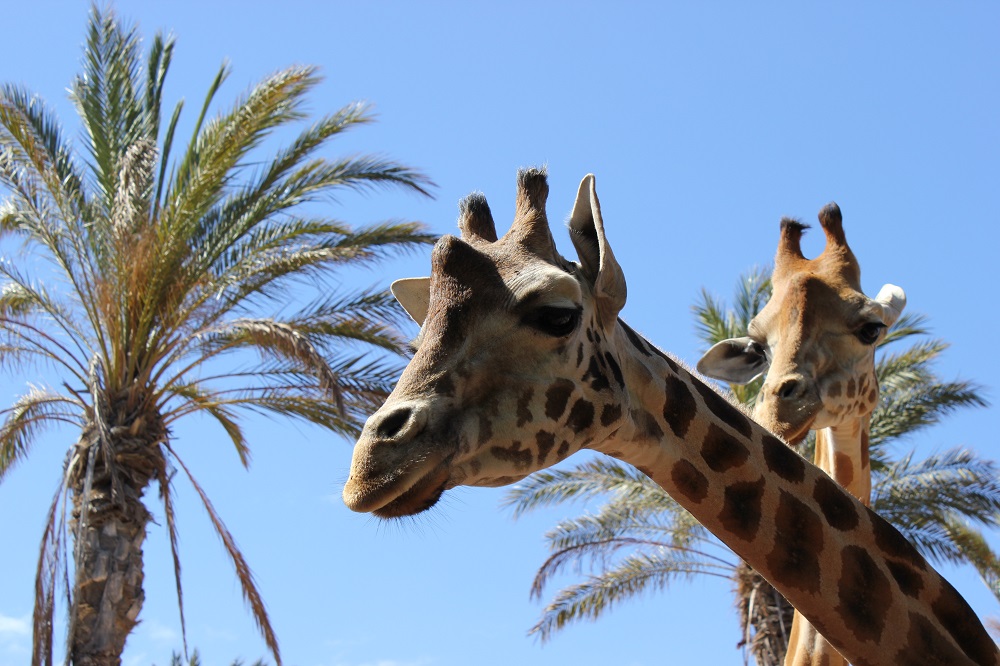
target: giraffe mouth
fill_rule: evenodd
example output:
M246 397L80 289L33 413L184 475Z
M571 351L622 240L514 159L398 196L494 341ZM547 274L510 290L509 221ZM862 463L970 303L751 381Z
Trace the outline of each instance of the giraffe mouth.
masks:
M776 432L790 445L796 446L802 443L806 438L811 428L812 419L795 428L790 426L786 429L780 429Z
M400 494L381 507L372 511L376 517L383 519L399 518L418 514L431 508L436 504L444 492L450 476L450 470L447 461L442 461L426 474L418 478Z
M395 518L417 514L430 508L440 499L450 477L450 458L440 455L430 455L422 460L399 473L377 475L353 474L345 486L343 497L348 507L357 512L371 513L380 518Z

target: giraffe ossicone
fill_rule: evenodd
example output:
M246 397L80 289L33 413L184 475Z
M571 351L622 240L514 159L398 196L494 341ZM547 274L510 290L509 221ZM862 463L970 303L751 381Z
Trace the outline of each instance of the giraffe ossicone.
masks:
M674 359L653 346L618 318L626 297L625 279L607 240L592 174L583 178L568 226L580 262L567 261L556 251L544 210L548 189L544 170L519 171L515 219L509 231L499 238L484 196L472 195L460 205L461 238L444 235L433 248L429 281L411 283L399 293L427 290L426 303L409 303L411 313L423 320L413 356L386 402L367 422L357 442L343 496L349 508L387 518L414 514L432 507L446 490L459 485L507 485L587 447L625 460L647 474L773 584L855 664L1000 664L1000 653L965 600L889 525Z

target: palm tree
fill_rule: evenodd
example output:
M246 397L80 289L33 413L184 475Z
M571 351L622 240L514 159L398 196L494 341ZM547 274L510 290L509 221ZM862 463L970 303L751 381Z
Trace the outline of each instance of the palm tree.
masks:
M566 624L583 619L596 620L615 606L644 592L661 591L679 580L707 575L733 580L742 634L736 642L743 647L745 663L752 656L760 666L783 663L793 610L786 600L647 477L628 465L605 457L597 457L573 468L538 472L510 490L505 499L516 517L539 507L578 501L591 506L579 517L562 520L545 535L552 555L541 566L532 585L532 595L540 598L551 579L571 565L588 572L583 581L558 590L531 631L545 641ZM942 382L933 372L930 364L948 348L944 341L927 338L926 318L912 315L901 318L882 342L883 347L914 339L919 340L896 354L883 348L876 363L882 396L871 425L872 507L892 522L931 560L973 565L994 594L1000 600L1000 562L983 537L980 529L1000 526L1000 487L997 464L960 447L917 461L912 451L896 458L897 439L930 426L957 409L985 405L978 386L966 381ZM769 272L756 269L740 279L732 310L703 290L700 303L694 307L700 337L709 346L722 339L743 335L751 318L766 304L770 294ZM736 399L751 405L761 384L760 379L751 385L730 387ZM804 445L803 454L811 458L812 436Z
M381 402L398 370L390 354L403 351L395 328L401 315L384 289L348 293L324 280L337 267L369 264L433 241L419 223L391 222L356 229L321 214L315 203L337 191L400 187L426 196L432 184L422 173L391 160L367 155L332 160L319 154L340 133L373 120L368 106L353 103L300 129L293 141L271 153L263 151L264 138L305 118L302 103L319 80L314 67L294 67L269 75L222 112L212 112L216 94L229 73L225 64L218 70L198 113L191 139L172 156L183 103L162 116L164 82L174 53L174 40L157 34L143 59L136 27L123 25L112 12L93 8L90 16L81 72L70 87L86 148L78 154L47 107L20 86L4 85L0 95L0 235L23 241L26 262L0 262L0 359L7 368L39 367L57 371L51 387L33 385L0 415L0 480L28 455L44 427L70 424L79 434L67 451L58 489L47 512L36 576L33 664L51 664L53 619L57 582L64 579L69 609L68 659L78 665L117 664L143 603L142 543L150 517L142 495L156 484L171 545L183 631L183 610L172 479L177 471L192 484L233 562L252 615L279 665L278 643L245 559L171 439L171 426L181 418L200 412L216 420L246 466L251 455L240 417L250 412L298 417L340 433L355 433L362 418ZM305 303L290 297L289 288L310 286L323 295Z

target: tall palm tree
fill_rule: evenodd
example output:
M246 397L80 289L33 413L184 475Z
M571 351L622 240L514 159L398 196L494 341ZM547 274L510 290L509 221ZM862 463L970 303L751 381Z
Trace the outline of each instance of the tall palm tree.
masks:
M743 646L745 662L752 656L760 666L783 664L793 610L786 600L646 476L628 465L605 457L596 457L570 469L538 472L510 490L505 499L516 517L539 507L578 501L589 506L582 515L561 521L545 535L551 554L537 572L531 594L539 598L552 578L572 565L590 574L557 592L532 630L545 640L569 623L583 619L596 620L615 606L642 593L663 590L678 580L710 575L733 580L742 633L734 642ZM966 381L943 382L934 373L930 365L948 347L942 340L928 339L924 316L903 316L884 339L876 368L882 396L871 423L872 507L888 519L931 560L973 565L994 594L1000 600L1000 562L983 537L980 529L1000 526L1000 484L997 465L967 449L958 448L917 460L912 452L895 458L896 439L932 425L959 408L986 405L978 386ZM699 334L708 347L720 340L745 334L749 322L770 297L769 273L757 268L739 280L733 309L703 291L695 312ZM730 387L736 399L751 405L760 387L760 380L749 385ZM894 354L883 347L915 339L912 345ZM812 437L804 445L803 455L811 458Z
M33 664L51 664L53 619L57 582L65 581L69 608L68 659L77 665L116 664L144 601L142 544L150 517L142 495L156 485L173 555L182 626L184 622L171 477L178 471L193 485L233 562L252 614L278 664L279 647L246 561L172 440L171 427L181 418L200 412L216 420L246 467L251 453L239 418L250 411L297 417L353 436L361 419L381 402L397 372L391 354L403 350L394 328L401 313L384 290L341 291L324 279L339 267L370 264L434 240L419 223L384 223L357 229L323 215L316 202L336 191L399 187L426 195L432 183L418 171L388 159L368 155L331 160L320 153L339 133L372 120L368 106L353 103L304 127L286 146L265 154L263 142L273 131L304 119L303 102L319 80L313 67L293 67L264 78L224 111L214 112L215 96L229 73L224 64L213 79L186 145L174 146L183 103L163 117L163 91L175 44L158 33L144 58L136 27L124 25L111 11L91 10L81 72L70 87L82 130L84 150L79 154L44 103L14 84L0 87L0 235L24 244L26 262L0 262L0 360L6 368L38 367L57 371L51 387L33 386L0 415L0 481L28 454L44 427L68 424L79 432L67 452L59 486L47 514L37 569ZM306 303L290 297L289 287L306 288L310 280L321 295Z

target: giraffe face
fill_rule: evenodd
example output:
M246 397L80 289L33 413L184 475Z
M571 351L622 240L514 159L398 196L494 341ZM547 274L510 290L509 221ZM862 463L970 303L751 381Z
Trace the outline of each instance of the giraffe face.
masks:
M782 221L782 234L772 279L773 293L768 303L749 324L748 336L719 342L704 356L697 366L704 374L735 383L745 383L766 372L766 377L758 396L754 414L763 425L793 443L803 440L809 430L842 425L871 414L877 403L878 391L873 350L905 306L905 296L900 288L886 284L874 300L860 292L860 270L843 234L839 209L833 203L820 212L820 220L827 235L827 247L817 259L806 260L799 249L799 239L805 226L790 220Z
M604 440L619 426L624 383L619 365L606 339L607 321L615 321L625 294L608 294L609 287L625 284L619 273L610 281L601 275L621 270L601 249L603 230L598 231L591 217L580 225L583 265L567 262L556 253L544 215L545 175L535 171L520 174L519 213L509 233L497 241L484 199L463 203L462 238L444 236L433 249L431 278L424 281L408 281L394 292L421 325L413 357L384 405L368 420L356 446L343 498L350 508L387 518L414 514L432 507L445 490L460 485L495 486L508 484L555 463L592 442ZM580 188L589 212L592 179Z
M749 326L749 338L763 350L768 362L767 375L758 395L755 413L762 424L794 443L802 440L809 430L842 425L870 414L877 404L878 386L875 372L874 351L890 322L878 302L851 288L836 284L816 274L804 273L794 276L778 287L768 304Z

